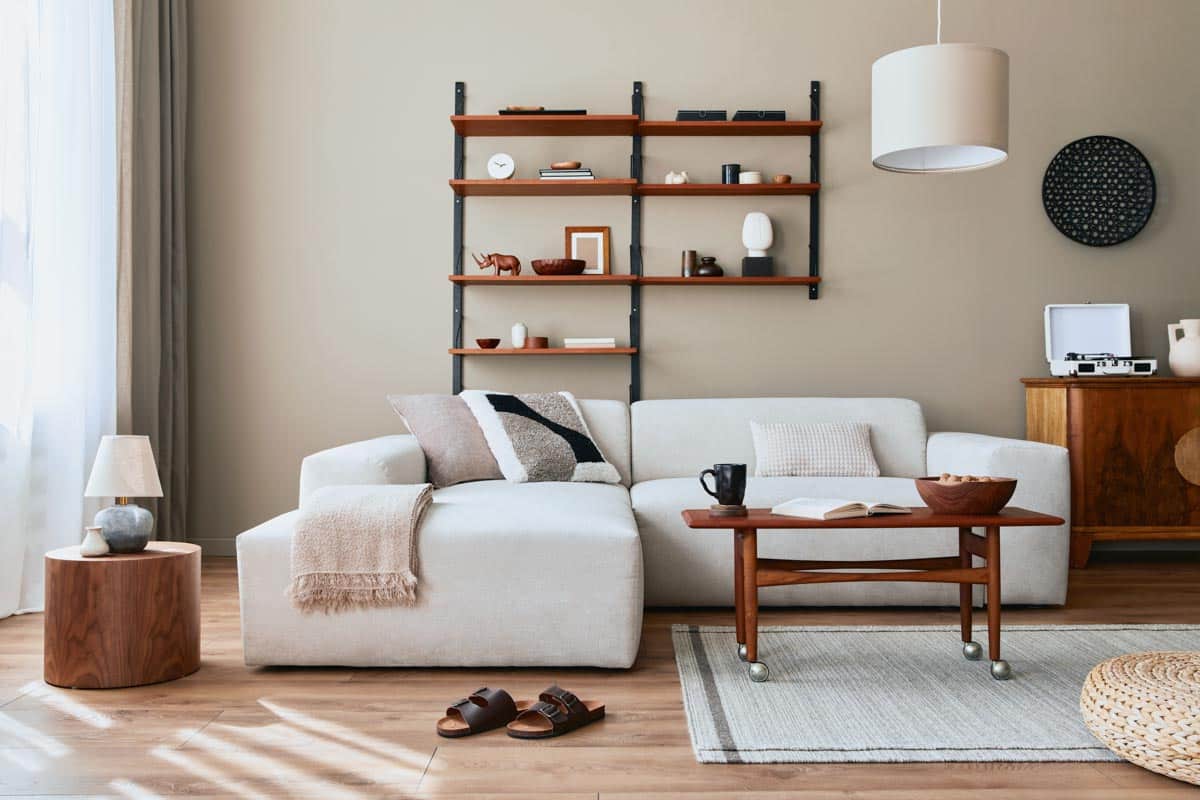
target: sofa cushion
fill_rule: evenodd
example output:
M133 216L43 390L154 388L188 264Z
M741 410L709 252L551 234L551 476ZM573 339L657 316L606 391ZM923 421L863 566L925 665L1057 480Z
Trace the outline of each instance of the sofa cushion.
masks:
M513 394L470 389L462 393L462 398L477 420L489 447L506 479L515 483L558 481L620 483L621 478L616 468L607 461L589 431L581 410L572 394L564 391L539 393Z
M370 609L340 614L301 615L283 595L289 579L289 550L297 512L291 512L240 535L237 540L244 649L247 664L390 666L561 666L629 667L637 654L642 618L642 567L640 546L626 488L616 485L577 483L525 483L490 481L461 484L436 491L420 527L418 539L419 604L411 608Z
M871 427L871 446L883 476L917 477L925 474L926 426L920 406L912 400L889 398L737 398L723 399L648 400L632 404L634 482L694 475L717 462L754 462L754 448L749 422L811 424L833 422L867 422Z
M824 423L812 425L750 422L755 451L755 475L767 477L842 476L877 477L880 471L872 451L870 440L870 426L866 423Z
M429 480L435 487L444 487L464 482L501 479L503 475L474 416L459 395L391 395L387 398L393 409L404 421L410 432L416 437L425 456Z
M623 401L599 399L576 399L594 440L598 445L608 461L616 467L621 477L621 483L630 486L632 476L631 455L631 438L629 404Z

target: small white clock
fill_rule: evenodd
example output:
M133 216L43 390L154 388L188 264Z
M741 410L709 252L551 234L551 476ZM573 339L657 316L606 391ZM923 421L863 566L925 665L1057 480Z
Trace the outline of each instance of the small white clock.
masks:
M509 154L503 153L496 153L489 157L488 162L487 169L490 176L495 179L508 179L512 177L515 172L515 163L513 158Z

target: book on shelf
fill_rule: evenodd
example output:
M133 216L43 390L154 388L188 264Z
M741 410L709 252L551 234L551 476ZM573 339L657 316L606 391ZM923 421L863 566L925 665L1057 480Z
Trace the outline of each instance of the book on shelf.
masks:
M564 348L616 348L616 343L615 338L611 337L596 337L592 338L582 337L576 337L572 338L564 338Z
M780 515L820 520L833 520L889 514L910 514L911 510L907 507L881 502L824 498L798 497L772 507L771 513Z
M543 168L539 169L539 173L544 175L547 174L591 174L592 170L589 168L577 167L579 168Z
M541 175L539 179L544 180L594 180L594 176L590 174L583 174L581 175Z

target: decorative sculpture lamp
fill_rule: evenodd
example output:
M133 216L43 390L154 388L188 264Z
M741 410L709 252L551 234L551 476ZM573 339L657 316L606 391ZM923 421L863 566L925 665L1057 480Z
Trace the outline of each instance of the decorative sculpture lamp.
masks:
M748 252L742 263L742 275L759 277L773 275L773 258L765 253L773 243L773 228L769 218L764 212L751 212L746 215L743 225L742 240Z
M150 539L154 529L154 518L150 511L128 501L130 497L163 497L162 490L148 436L136 435L113 435L102 438L85 492L86 497L115 497L116 505L103 509L96 514L94 524L100 527L112 553L133 553L142 551Z

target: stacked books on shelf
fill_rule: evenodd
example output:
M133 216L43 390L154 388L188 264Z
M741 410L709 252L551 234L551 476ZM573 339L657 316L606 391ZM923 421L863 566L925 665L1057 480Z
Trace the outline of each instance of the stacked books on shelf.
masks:
M564 338L564 348L570 349L575 348L616 348L616 342L614 337L594 337L592 338Z
M590 168L581 168L571 169L561 169L545 168L539 170L540 178L544 180L594 180L594 176Z

